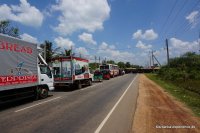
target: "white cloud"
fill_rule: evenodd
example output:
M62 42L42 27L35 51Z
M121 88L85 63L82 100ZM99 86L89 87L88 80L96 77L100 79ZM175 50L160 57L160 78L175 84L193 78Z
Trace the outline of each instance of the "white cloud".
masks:
M154 31L153 29L149 29L147 30L143 33L142 34L142 30L138 29L140 30L138 30L134 33L133 34L133 39L138 39L151 40L155 40L158 36L159 35L155 32Z
M42 13L35 7L30 5L27 1L28 0L20 0L20 5L13 5L9 6L6 4L0 5L0 20L4 20L6 19L18 22L28 26L38 27L41 26L44 18Z
M132 62L132 64L135 60L134 59L135 55L133 53L122 51L117 50L114 46L115 45L110 45L105 42L101 42L103 43L99 46L99 49L97 53L101 55L101 57L107 58L107 60L113 60L117 62L119 61L128 62Z
M188 20L189 23L192 24L192 28L194 28L198 22L199 11L195 11L191 12L188 16L185 17L187 21Z
M198 41L189 42L187 41L183 41L179 39L175 38L170 38L169 42L170 46L169 44L170 48L170 52L172 53L172 56L179 56L185 53L190 51L193 52L197 52L199 48L198 43Z
M39 44L37 43L39 42L38 39L26 33L25 33L19 36L22 38L20 39L30 42Z
M109 45L110 50L111 49L115 49L116 48L115 45Z
M136 47L144 50L148 50L153 47L151 46L153 45L148 44L144 44L142 41L138 41L138 44L137 42Z
M83 33L80 35L79 34L79 39L88 44L91 44L96 45L97 44L96 41L94 41L92 34L86 33L85 32Z
M61 37L58 37L54 39L54 41L58 47L60 47L66 49L72 49L70 48L75 46L75 45L70 39Z
M102 42L102 43L99 47L99 49L104 50L108 48L108 44L104 42Z
M143 37L142 30L138 30L134 33L133 34L133 39L143 39Z
M59 11L62 13L61 14L58 18L59 24L53 29L63 35L67 35L72 33L78 30L85 30L91 32L95 32L93 31L103 29L103 22L107 19L109 18L110 10L111 10L108 4L107 0L72 0L59 0L56 5L53 5L52 8L55 11Z
M190 42L189 41L185 41L175 38L170 38L169 41L169 54L170 58L178 57L186 53L187 52L198 52L199 48L198 41L194 41ZM158 50L155 51L157 52L154 52L154 54L158 60L161 64L166 64L167 62L167 55L166 48L162 48ZM156 64L156 61L155 62Z
M78 47L80 48L76 48L75 51L77 53L83 55L88 55L89 53L87 49L83 47Z

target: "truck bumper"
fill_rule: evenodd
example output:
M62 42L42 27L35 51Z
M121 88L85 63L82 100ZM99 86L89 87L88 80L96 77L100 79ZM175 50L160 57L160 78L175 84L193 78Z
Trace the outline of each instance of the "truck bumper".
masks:
M55 89L55 87L53 86L51 87L49 87L50 92L51 91Z

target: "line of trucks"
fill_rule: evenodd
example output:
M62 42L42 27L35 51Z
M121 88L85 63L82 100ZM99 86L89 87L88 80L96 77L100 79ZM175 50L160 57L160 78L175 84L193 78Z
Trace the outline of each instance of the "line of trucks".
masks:
M57 57L53 58L50 64L51 68L49 66L43 58L36 44L2 34L0 34L0 104L8 103L9 102L23 99L28 98L39 99L48 97L48 92L52 90L56 87L62 86L74 86L80 89L84 85L92 85L93 77L94 75L90 73L89 65L89 61L86 59L70 56L61 57ZM109 78L117 76L119 73L118 65L106 64L100 66L100 71L104 70L108 71Z

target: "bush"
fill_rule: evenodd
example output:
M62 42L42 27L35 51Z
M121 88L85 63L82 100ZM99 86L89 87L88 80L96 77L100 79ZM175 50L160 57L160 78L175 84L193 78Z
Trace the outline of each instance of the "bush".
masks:
M199 94L200 94L200 55L194 54L196 53L190 53L190 52L185 54L180 57L175 57L177 58L170 59L170 65L168 66L164 66L159 70L158 75L161 79L172 82L174 84L184 88L185 89L195 92Z

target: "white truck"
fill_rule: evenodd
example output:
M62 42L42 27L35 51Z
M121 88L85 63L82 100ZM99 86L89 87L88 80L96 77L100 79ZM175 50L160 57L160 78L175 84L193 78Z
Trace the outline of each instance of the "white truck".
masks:
M82 88L83 85L92 85L93 78L93 74L90 73L89 65L89 61L86 59L78 57L70 56L66 56L62 57L59 57L55 58L52 60L52 64L54 76L54 83L55 87L63 86L67 86L74 87L74 86L79 89Z
M37 44L36 44L12 37L6 35L0 34L0 104L3 103L9 102L14 100L18 100L31 97L36 98L46 98L48 95L48 91L54 89L53 79L53 75L50 70L50 69L47 64L39 53L37 49Z

